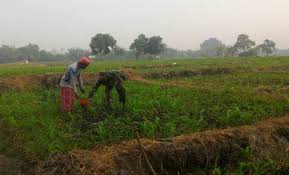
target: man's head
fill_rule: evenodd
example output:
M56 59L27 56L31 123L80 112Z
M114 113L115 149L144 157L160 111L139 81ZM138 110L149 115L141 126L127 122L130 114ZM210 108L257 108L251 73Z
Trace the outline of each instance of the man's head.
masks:
M85 69L90 63L90 61L88 57L83 57L79 60L78 64L81 69Z

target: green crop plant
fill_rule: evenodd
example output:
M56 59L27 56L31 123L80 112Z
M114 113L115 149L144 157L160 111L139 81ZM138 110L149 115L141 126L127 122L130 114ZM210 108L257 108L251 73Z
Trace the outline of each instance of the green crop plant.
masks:
M146 137L151 137L155 136L158 130L159 130L160 124L160 120L157 116L154 121L152 121L146 120L141 123L140 127L141 133L144 133L142 134Z
M107 61L92 63L85 72L96 72L111 69L130 69L136 74L147 81L128 80L125 84L128 100L124 109L120 106L116 92L113 90L113 110L105 110L104 105L104 87L100 89L91 100L87 113L75 101L75 111L70 115L60 112L59 105L59 88L38 87L12 92L0 92L0 151L20 153L23 157L36 156L43 158L54 152L63 151L69 151L75 149L87 149L98 143L117 142L129 139L134 139L136 128L140 131L141 136L151 138L160 138L171 137L189 133L207 130L214 128L224 128L249 124L270 117L279 117L289 114L289 90L288 86L289 78L288 72L289 68L289 57L274 57L270 58L246 58L190 59L183 60L177 59L171 60ZM29 75L47 73L63 73L68 63L50 64L45 66L29 65L20 66L16 64L0 66L0 74L1 82L8 76L16 76L20 74ZM199 74L194 76L188 76L181 73L188 71L211 72L218 68L232 71L228 73ZM175 73L179 76L155 78L152 73L166 75ZM85 81L87 93L91 88ZM264 165L259 163L256 167L261 167ZM176 61L176 66L170 66Z

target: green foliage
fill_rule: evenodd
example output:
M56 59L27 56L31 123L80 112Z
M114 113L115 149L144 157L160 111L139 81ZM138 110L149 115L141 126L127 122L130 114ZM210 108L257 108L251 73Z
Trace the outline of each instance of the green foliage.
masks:
M249 146L247 146L247 147L243 149L241 147L241 151L243 156L245 160L252 160L253 158L253 149Z
M102 55L102 56L107 54L115 47L117 42L116 41L111 35L107 34L103 34L99 33L100 34L97 34L93 37L91 39L90 47L92 51L92 53L96 55L98 54Z
M203 56L211 57L214 56L221 56L223 51L224 50L220 50L225 48L225 46L222 42L215 38L209 38L209 39L204 41L200 46L201 50L200 50Z
M100 140L104 140L108 139L109 133L109 128L107 127L106 126L104 122L99 122L95 128L96 136L97 134Z
M159 130L160 124L160 120L157 116L154 121L145 120L140 126L141 131L145 137L152 137L156 135L158 128Z
M39 58L39 47L38 45L29 43L27 46L21 47L17 49L17 52L18 58L23 59L28 59L30 60L34 58Z
M128 101L125 111L120 107L115 90L113 94L113 111L107 111L102 107L103 101L104 88L100 88L91 104L87 114L77 105L74 113L70 115L62 114L59 109L59 89L33 89L16 92L0 93L0 147L1 151L17 152L24 156L38 156L43 158L54 152L89 148L99 142L115 142L134 138L134 129L139 129L142 136L152 138L172 137L182 134L206 130L212 128L223 128L248 124L269 117L276 117L289 114L288 94L286 89L288 85L289 75L285 72L289 67L288 57L275 57L273 58L247 58L243 59L231 58L209 59L177 60L127 61L112 62L114 61L107 61L92 63L86 71L93 72L108 69L119 69L123 67L133 67L137 73L144 75L150 73L167 73L172 71L179 72L192 70L201 71L218 67L223 68L228 68L233 71L225 74L200 75L189 77L184 76L167 79L150 79L150 84L133 81L129 81L125 83L128 96ZM65 70L65 64L53 65L37 66L30 65L26 66L10 65L0 66L0 76L24 74L59 73ZM272 164L261 163L255 166L244 164L244 168L250 168L260 172L263 167L267 167ZM251 151L249 148L243 151L246 159L250 159ZM219 172L216 166L215 174ZM87 86L86 93L91 87ZM176 66L169 66L176 62Z
M162 43L162 38L159 36L154 36L150 38L149 39L147 45L145 48L145 54L158 55L164 50L165 46L166 45Z
M0 60L1 62L6 61L4 62L9 62L8 58L9 59L15 59L17 58L17 54L16 53L17 49L14 47L6 45L2 45L0 48Z
M222 175L221 168L219 167L212 170L212 175Z
M250 123L254 121L255 121L255 116L249 113L245 113L240 110L239 107L234 107L233 109L229 109L226 113L226 114L223 119L223 123L226 125L230 124L231 125L238 125L243 124Z
M262 160L255 157L253 157L253 152L252 148L249 146L244 149L241 148L243 160L236 165L228 165L226 166L222 165L222 167L215 165L215 168L211 171L213 175L242 175L270 175L281 174L286 171L288 165L283 165L282 167L278 167L276 162L270 159L266 159Z
M238 174L243 175L248 175L246 174L254 175L258 175L273 174L277 174L277 164L275 161L271 160L260 160L262 161L252 162L245 162L240 163L240 165L238 170Z
M90 52L87 50L86 50L79 48L72 48L68 49L68 51L66 55L68 58L75 60L80 60L78 59L84 56L88 56L86 55Z
M135 51L136 53L136 57L138 57L143 54L145 53L145 49L149 40L144 34L140 34L137 39L135 39L133 43L130 45L130 49Z
M234 46L234 48L241 50L243 53L243 54L248 52L248 50L249 50L254 46L255 46L256 43L250 39L248 35L246 34L240 34L237 39L237 41Z
M267 57L270 53L271 55L276 48L276 46L275 42L268 39L266 39L263 44L262 44L259 46L262 50L263 53L266 53Z
M134 51L135 51L136 56L137 58L141 55L149 54L152 55L158 55L162 52L163 52L165 48L165 44L162 42L162 38L159 36L155 36L148 38L143 34L140 34L137 39L135 39L133 43L130 45L130 49Z

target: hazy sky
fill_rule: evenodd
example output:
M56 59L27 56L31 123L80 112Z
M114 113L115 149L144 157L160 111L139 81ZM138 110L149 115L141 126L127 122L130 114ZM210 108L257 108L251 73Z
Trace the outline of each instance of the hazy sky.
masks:
M198 49L201 42L210 37L216 37L228 44L233 44L238 34L243 33L248 33L257 43L261 42L266 38L273 39L279 48L289 48L289 0L0 0L0 44L6 44L18 46L24 45L30 42L39 44L41 48L49 49L54 48L62 48L77 47L88 48L91 37L98 33L109 33L115 37L119 45L123 47L128 48L130 44L138 34L143 33L148 36L155 35L160 35L169 46L181 49Z

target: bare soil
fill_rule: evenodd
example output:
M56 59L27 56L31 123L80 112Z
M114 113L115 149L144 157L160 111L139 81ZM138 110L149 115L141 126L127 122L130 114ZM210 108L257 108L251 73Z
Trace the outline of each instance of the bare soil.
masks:
M17 165L17 161L14 159L9 158L4 155L0 155L0 174L3 175L11 175L19 173L18 167Z
M2 93L10 91L19 91L32 89L36 87L39 87L54 88L58 87L62 76L62 74L43 74L39 75L21 75L5 77L6 78L0 77L0 93ZM129 80L135 81L139 81L145 83L151 82L145 79L140 75L135 73L132 69L123 69L120 71L122 71L128 75ZM92 84L96 82L96 80L98 77L98 73L85 73L81 76L83 77L83 81L88 84Z
M52 88L58 87L59 84L62 76L62 74L42 74L40 75L30 75L16 76L12 76L4 78L0 78L0 92L14 91L18 91L27 90L37 87L41 87ZM98 75L99 74L88 73L84 74L83 73L83 78L86 83L90 83L90 84L95 82Z
M207 68L209 69L193 70L182 70L178 71L160 72L153 72L147 73L143 76L146 78L166 78L183 77L199 76L212 75L217 75L228 74L236 72L240 70L242 68Z

